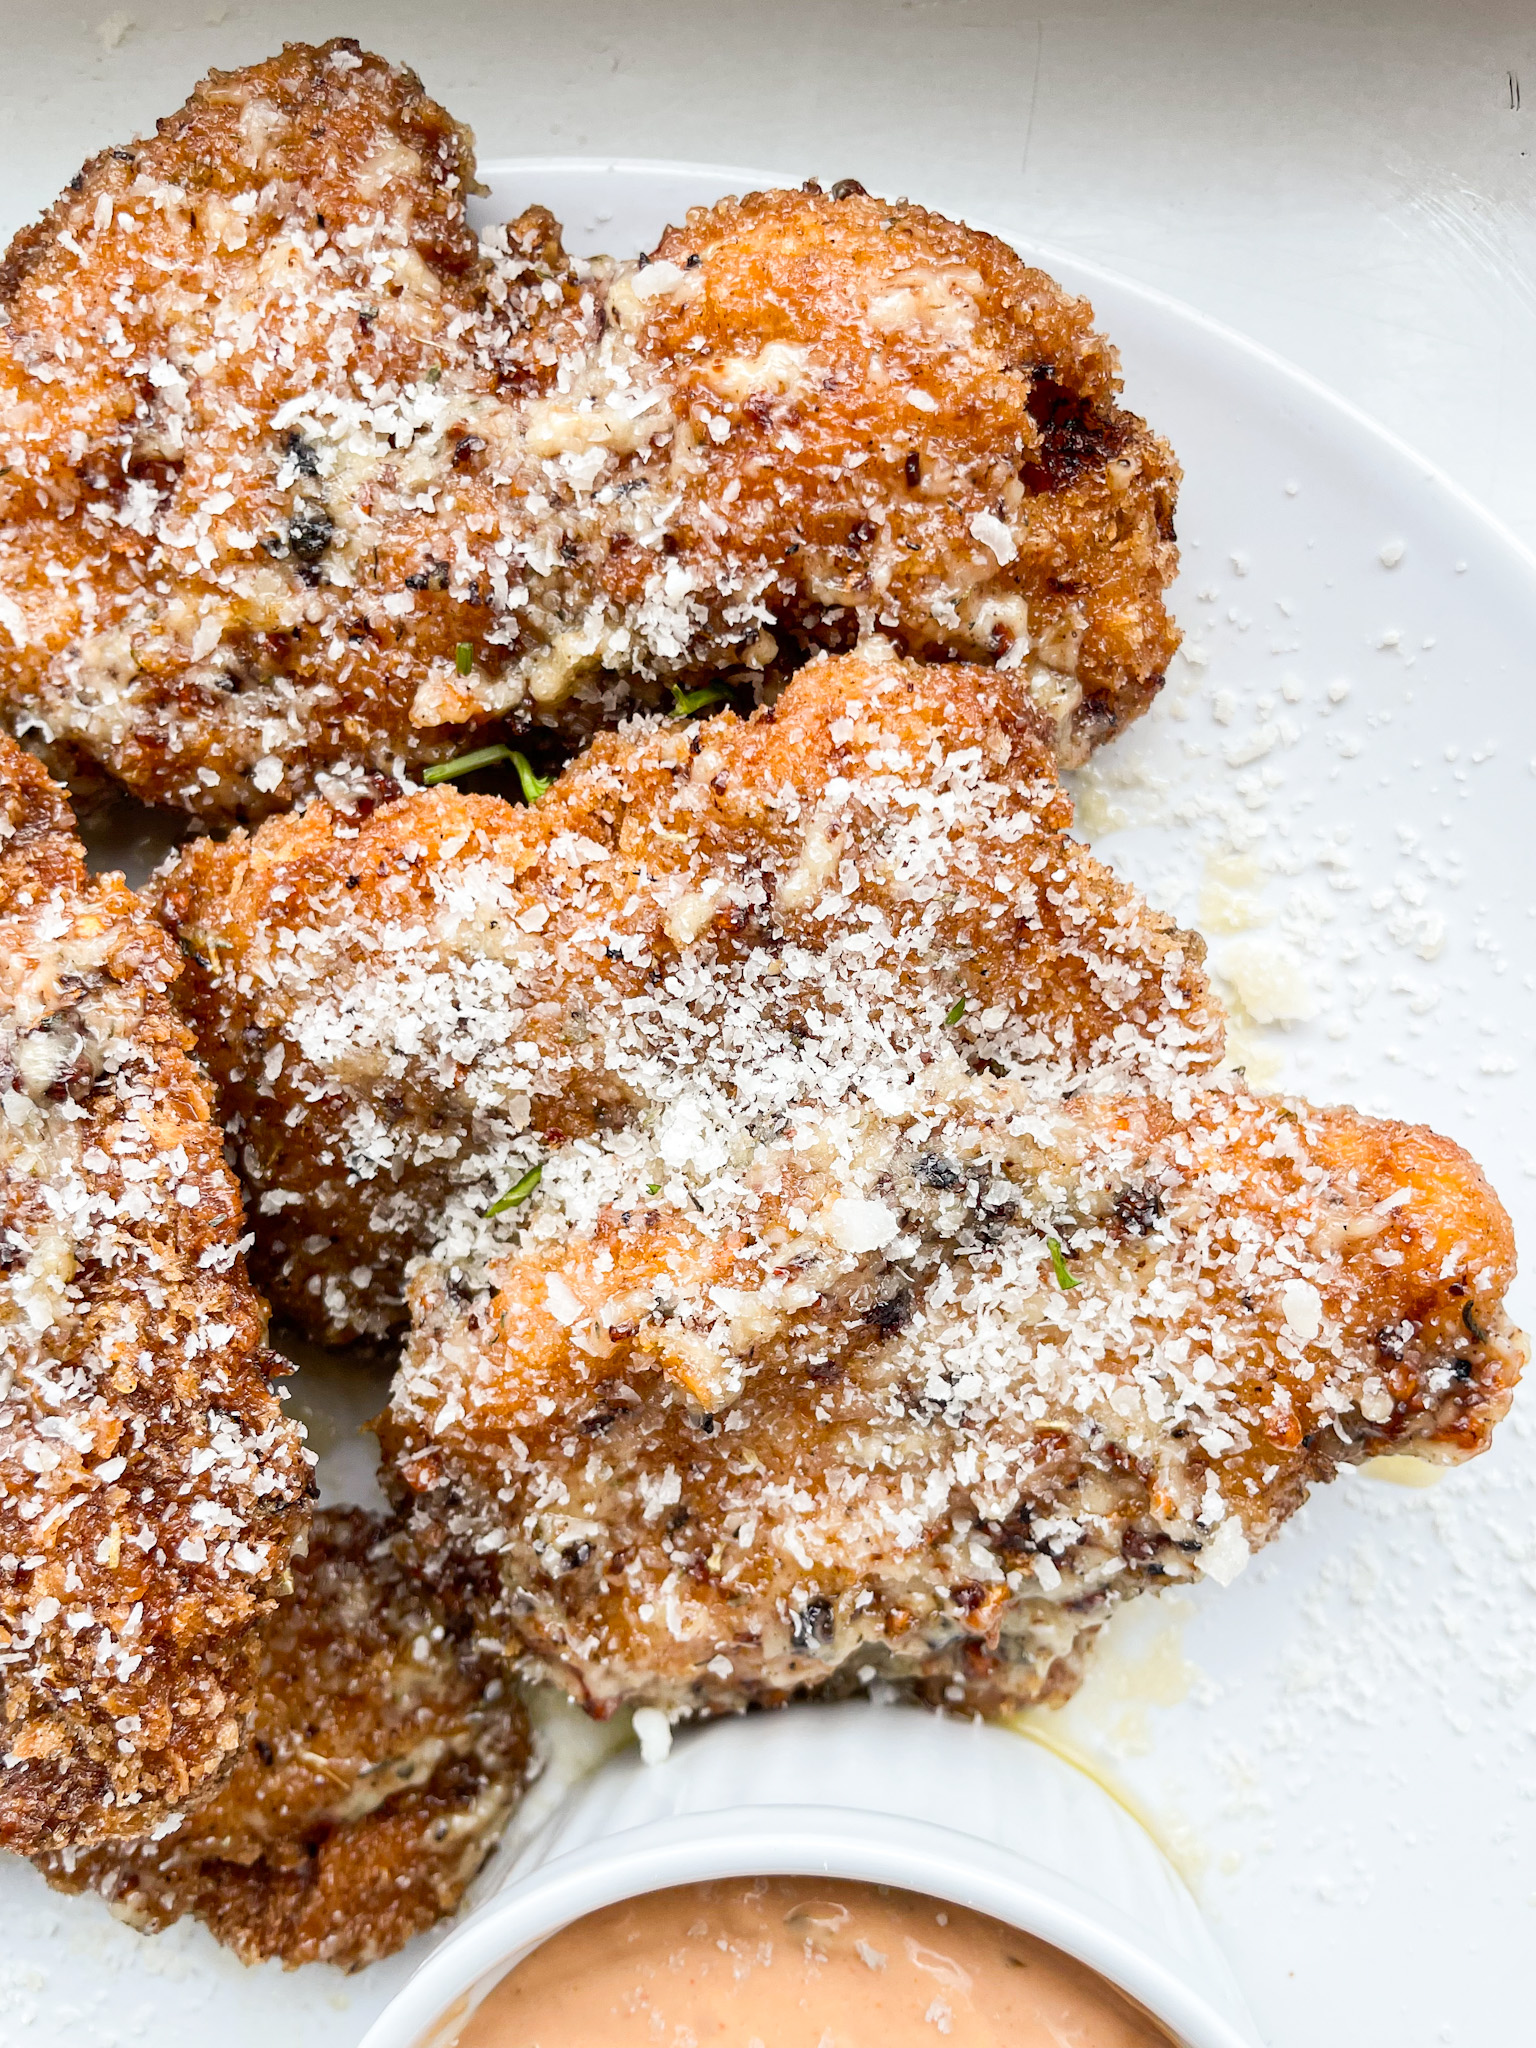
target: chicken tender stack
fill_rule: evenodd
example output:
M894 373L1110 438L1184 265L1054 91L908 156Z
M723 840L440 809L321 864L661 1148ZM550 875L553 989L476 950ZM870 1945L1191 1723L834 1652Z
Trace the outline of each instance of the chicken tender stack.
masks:
M696 213L638 262L573 263L540 210L477 240L464 211L475 177L470 138L404 72L342 40L209 78L153 137L99 155L0 266L0 706L84 792L112 781L215 823L283 809L309 793L389 794L397 770L451 756L470 737L543 722L565 743L616 717L631 695L727 670L755 684L870 628L921 654L1019 668L1074 758L1149 702L1177 642L1162 599L1174 571L1172 453L1117 401L1118 367L1088 308L991 237L855 190L765 193Z
M288 1968L317 1960L353 1970L380 1959L456 1908L522 1792L532 1764L527 1716L503 1675L450 1624L438 1599L404 1567L398 1534L385 1519L356 1508L317 1513L305 1556L295 1562L293 1591L263 1629L261 1667L253 1724L234 1773L215 1798L169 1839L47 1859L44 1874L61 1890L97 1889L120 1916L149 1933L193 1913L247 1964L279 1956Z
M64 795L29 756L0 740L0 1844L23 1851L152 1833L209 1792L235 1760L252 1694L256 1625L282 1584L310 1482L297 1428L284 1418L269 1377L284 1366L264 1345L266 1313L248 1285L240 1252L241 1208L188 1032L170 1001L180 964L174 948L117 876L89 879Z
M807 665L769 713L639 725L599 740L533 810L435 790L359 818L324 806L184 855L162 904L193 956L197 1031L236 1115L266 1270L290 1310L329 1337L385 1327L407 1280L411 1330L382 1435L419 1544L490 1578L480 1618L600 1714L625 1701L705 1712L885 1675L987 1709L1071 1689L1087 1639L1119 1600L1201 1572L1225 1581L1337 1464L1389 1449L1455 1459L1483 1447L1524 1357L1500 1304L1514 1268L1508 1221L1473 1163L1431 1132L1254 1096L1216 1071L1224 1029L1191 939L1076 845L1039 708L993 673L921 667L873 651Z

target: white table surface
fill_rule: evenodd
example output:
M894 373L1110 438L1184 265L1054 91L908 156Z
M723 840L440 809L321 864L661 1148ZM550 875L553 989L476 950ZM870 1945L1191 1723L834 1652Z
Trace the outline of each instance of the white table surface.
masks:
M1308 368L1425 452L1536 547L1536 5L1530 0L1379 0L1375 6L1256 4L1256 0L1114 0L1043 8L1004 0L526 0L221 5L205 0L0 0L0 240L49 201L87 155L174 108L204 69L268 55L283 39L347 32L417 67L430 90L474 127L485 158L543 153L746 161L862 181L1081 255L1189 301ZM1397 1993L1417 1935L1376 1927L1348 1857L1328 1881L1338 1902L1325 1967L1384 1973ZM1173 1701L1198 1682L1149 1604L1141 1665L1124 1707L1156 1746L1158 1687ZM1267 2036L1285 2048L1337 2048L1305 1997L1271 1981L1257 2000ZM1468 1967L1509 1973L1511 2030L1495 2048L1533 2038L1523 1956L1475 1954ZM1407 2025L1397 1996L1379 2048L1466 2040L1443 2006ZM1422 1940L1459 1946L1476 1929L1476 1906L1426 1896ZM1490 1882L1519 1884L1536 1906L1536 1869L1490 1840ZM1532 1773L1510 1779L1510 1828L1530 1846ZM1192 1868L1206 1855L1218 1932L1224 1848L1192 1843ZM1255 1797L1250 1826L1264 1833L1288 1822ZM1323 1868L1329 1817L1306 1814ZM1323 1959L1298 1951L1285 1964L1303 1979ZM1119 1711L1114 1683L1100 1687L1099 1717ZM1202 1615L1188 1647L1198 1661L1209 1616ZM1246 1794L1234 1777L1229 1804L1236 1823ZM44 2016L17 2040L48 2042ZM1379 2047L1353 2029L1346 2048Z

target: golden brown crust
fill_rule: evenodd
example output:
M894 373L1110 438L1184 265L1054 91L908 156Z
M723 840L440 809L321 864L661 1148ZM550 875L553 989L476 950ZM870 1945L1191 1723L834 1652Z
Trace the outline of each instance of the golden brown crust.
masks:
M888 633L906 653L929 660L1026 661L1069 763L1146 709L1179 642L1162 600L1177 564L1172 522L1180 473L1169 446L1118 405L1118 357L1093 326L1093 310L999 241L916 206L841 191L766 191L697 211L661 240L656 259L698 265L699 295L657 299L643 346L673 366L674 411L688 420L723 419L730 429L672 521L683 562L774 563L778 580L767 601L778 622L813 644L848 646L861 622ZM978 520L1000 522L982 539Z
M316 789L378 795L399 771L453 754L469 731L543 724L567 744L681 682L729 669L752 687L780 678L809 650L878 630L917 654L1019 667L1072 759L1146 706L1177 640L1166 612L1177 469L1169 449L1116 403L1116 364L1088 309L995 240L913 207L808 191L762 193L695 214L640 263L573 263L539 208L480 243L463 214L474 166L468 136L402 72L343 39L209 78L151 139L97 156L0 269L0 692L12 725L93 795L111 777L148 800L225 822L287 808Z
M1514 1267L1508 1220L1466 1154L1424 1130L1254 1097L1215 1076L1223 1026L1191 940L1077 846L1036 712L995 674L864 656L808 664L767 716L639 725L600 740L531 811L438 791L407 798L363 822L321 808L183 858L162 902L197 956L197 1022L251 1141L268 1266L315 1327L339 1335L383 1316L408 1259L411 1329L382 1435L419 1543L438 1558L495 1565L480 1614L599 1714L627 1700L708 1712L886 1673L932 1696L989 1707L1071 1690L1087 1640L1118 1600L1201 1572L1225 1579L1339 1463L1393 1447L1459 1458L1488 1441L1524 1354L1500 1307Z
M102 1892L117 1913L147 1933L194 1914L247 1964L278 1956L287 1968L318 1961L354 1970L393 1952L458 1906L466 1887L496 1842L532 1768L528 1720L495 1657L480 1657L402 1558L398 1531L384 1519L355 1508L319 1512L304 1556L294 1562L294 1590L265 1625L253 1726L232 1775L213 1800L165 1841L42 1859L44 1874L58 1889Z
M281 1580L302 1519L309 1468L268 1380L280 1362L264 1349L265 1311L248 1285L240 1252L242 1211L188 1032L171 1003L178 956L119 876L89 880L66 801L38 763L0 741L0 1485L0 1842L20 1850L144 1833L208 1791L232 1762L250 1697L255 1625Z

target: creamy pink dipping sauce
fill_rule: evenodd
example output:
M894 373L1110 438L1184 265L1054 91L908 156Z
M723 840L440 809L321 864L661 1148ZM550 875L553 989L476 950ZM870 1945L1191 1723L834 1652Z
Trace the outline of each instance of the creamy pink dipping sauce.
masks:
M493 1989L457 2035L454 2048L941 2048L1173 2048L1167 2034L1095 1974L1058 1951L989 1917L894 1888L817 1877L723 1880L665 1890L598 1911L550 1938Z

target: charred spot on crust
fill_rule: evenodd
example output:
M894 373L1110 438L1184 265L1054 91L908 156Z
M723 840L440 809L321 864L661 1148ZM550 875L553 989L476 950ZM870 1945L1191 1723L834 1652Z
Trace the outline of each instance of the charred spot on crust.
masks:
M1040 445L1033 458L1020 469L1021 479L1033 494L1057 492L1085 470L1101 468L1120 443L1121 429L1117 421L1100 417L1092 405L1064 388L1047 372L1035 376L1027 407L1040 435Z
M1414 1333L1413 1325L1406 1320L1399 1323L1385 1326L1376 1332L1375 1343L1378 1350L1385 1356L1395 1361L1401 1361L1405 1355L1408 1344Z
M813 1651L830 1643L834 1633L834 1612L831 1602L821 1596L810 1600L791 1617L791 1640L794 1648L803 1651Z
M305 477L316 478L319 474L319 463L317 451L301 432L295 429L288 433L285 443L285 452L299 473Z
M960 1169L937 1154L923 1153L918 1156L915 1167L917 1178L926 1186L944 1192L958 1191L965 1186L965 1178Z
M1155 1227L1162 1214L1161 1199L1155 1188L1127 1186L1118 1192L1114 1201L1115 1220L1128 1235L1143 1237L1149 1235Z
M312 566L320 560L331 545L334 529L329 513L318 501L305 501L296 510L287 530L287 544L294 556L303 564Z
M1032 1529L1031 1503L1022 1495L1005 1518L999 1522L985 1526L994 1549L1002 1555L1018 1555L1031 1553L1037 1548Z
M872 1304L862 1315L862 1322L884 1335L894 1334L905 1328L912 1319L914 1311L911 1290L901 1286L891 1295Z

